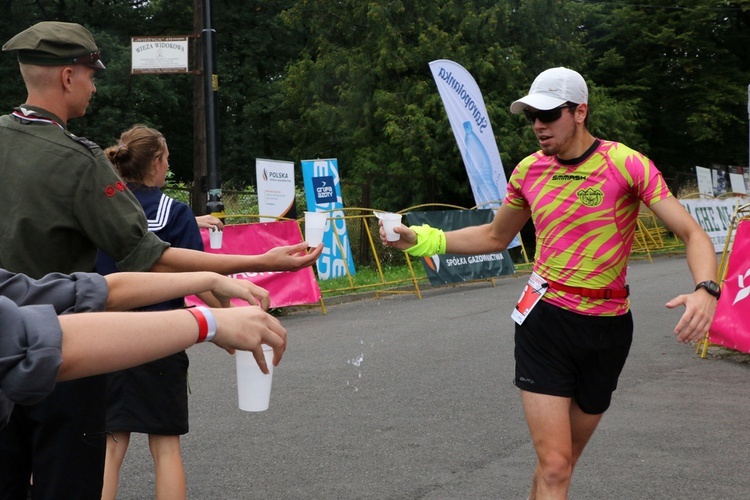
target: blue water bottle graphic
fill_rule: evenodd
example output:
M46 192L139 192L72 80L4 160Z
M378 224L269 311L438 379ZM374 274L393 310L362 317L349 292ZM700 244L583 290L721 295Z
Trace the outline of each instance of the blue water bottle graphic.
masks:
M493 168L488 154L481 141L475 134L472 128L470 120L463 123L465 131L465 135L466 157L467 167L473 178L476 190L477 204L484 202L497 202L492 204L496 206L500 196L498 188L493 179Z

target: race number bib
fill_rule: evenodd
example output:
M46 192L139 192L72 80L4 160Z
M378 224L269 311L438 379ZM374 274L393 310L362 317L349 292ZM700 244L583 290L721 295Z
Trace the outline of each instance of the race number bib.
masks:
M544 279L534 272L533 272L524 288L521 296L512 313L511 317L517 324L521 325L532 310L546 292L548 288L548 283Z

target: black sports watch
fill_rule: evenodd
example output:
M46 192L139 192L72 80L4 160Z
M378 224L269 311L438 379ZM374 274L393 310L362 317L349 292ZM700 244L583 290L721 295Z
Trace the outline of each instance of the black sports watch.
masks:
M721 294L721 289L719 284L713 281L704 281L697 284L695 288L695 291L702 288L706 290L707 292L718 300Z

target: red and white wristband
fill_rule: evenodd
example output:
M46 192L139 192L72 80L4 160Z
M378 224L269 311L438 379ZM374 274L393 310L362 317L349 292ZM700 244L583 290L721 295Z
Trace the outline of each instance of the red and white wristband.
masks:
M206 341L211 342L215 336L217 327L215 319L210 309L203 306L198 306L196 307L188 308L187 310L192 313L199 325L199 335L196 343L200 343Z

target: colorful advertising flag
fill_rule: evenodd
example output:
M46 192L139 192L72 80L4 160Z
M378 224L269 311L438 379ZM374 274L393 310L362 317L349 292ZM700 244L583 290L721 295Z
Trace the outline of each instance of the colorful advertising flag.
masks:
M256 174L259 211L260 215L278 216L293 219L297 219L295 200L294 162L260 159L256 159ZM268 217L261 217L260 222L270 222L276 219Z
M340 188L338 164L336 159L318 159L316 160L302 160L302 167L308 211L317 212L325 212L329 215L323 239L324 249L322 254L316 263L319 279L323 280L342 276L346 276L347 262L350 275L356 274L343 209L343 201ZM343 249L343 254L337 242L334 230L337 235Z
M277 222L234 225L224 226L221 248L215 249L210 247L208 229L200 229L206 252L210 253L227 254L258 255L278 246L292 245L303 242L297 220L286 220ZM234 278L249 281L269 291L272 307L281 307L306 304L313 304L319 301L321 296L315 276L309 267L292 272L249 272L229 275ZM196 296L186 298L188 305L203 304ZM239 306L248 304L233 298L232 303Z
M746 219L738 223L728 263L726 276L722 286L722 292L717 307L713 322L709 330L709 341L741 352L750 353L750 316L747 312L750 308L750 220Z
M457 63L449 60L436 60L429 63L433 75L467 171L476 205L495 210L499 207L506 194L507 182L499 152L480 89L474 79L467 70ZM520 245L516 237L511 244L511 248Z
M437 285L481 279L485 279L500 275L512 275L515 271L512 261L506 251L477 255L459 255L449 254L429 256L422 258L423 265L431 285ZM406 214L409 225L419 225L426 224L448 231L470 226L485 224L491 221L494 215L492 210L488 209L478 210L457 210L422 212L410 212Z

